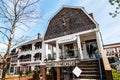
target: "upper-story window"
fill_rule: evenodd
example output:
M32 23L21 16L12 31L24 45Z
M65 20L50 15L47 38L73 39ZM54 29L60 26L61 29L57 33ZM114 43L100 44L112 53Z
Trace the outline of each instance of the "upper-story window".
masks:
M117 52L119 52L120 54L120 48L117 48Z
M40 52L36 53L34 56L36 62L36 60L41 60L42 54L43 53L38 53Z
M21 51L27 51L32 50L32 44L27 44L29 45L24 45L21 47Z
M115 53L115 51L116 53L115 48L108 48L110 49L106 49L106 51L107 55L111 55Z
M48 45L48 50L51 50L52 48L52 46L50 45Z
M16 49L12 49L14 50L11 50L11 54L9 55L14 55L16 53Z
M19 56L15 56L11 57L11 62L17 62L18 57L17 59L17 57Z
M35 49L39 49L42 48L42 42L36 42L35 47Z

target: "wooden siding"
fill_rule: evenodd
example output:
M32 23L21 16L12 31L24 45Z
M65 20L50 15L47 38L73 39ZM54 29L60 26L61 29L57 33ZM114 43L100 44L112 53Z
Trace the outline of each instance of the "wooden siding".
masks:
M92 29L95 29L96 27L95 23L93 23L93 21L80 9L82 8L73 8L63 7L51 20L49 23L47 30L44 37L44 40L47 40L59 37L66 35L67 35L80 32Z

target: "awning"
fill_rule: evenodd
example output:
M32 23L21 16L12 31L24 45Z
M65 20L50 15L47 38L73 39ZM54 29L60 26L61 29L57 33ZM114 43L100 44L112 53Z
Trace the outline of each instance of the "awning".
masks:
M36 58L41 57L41 53L36 53L34 56L34 58Z
M31 54L26 54L28 55L23 55L19 56L19 58L17 59L22 59L31 58Z
M28 54L24 57L28 58L31 58L31 54Z
M25 59L25 55L21 55L21 57L20 55L18 59Z

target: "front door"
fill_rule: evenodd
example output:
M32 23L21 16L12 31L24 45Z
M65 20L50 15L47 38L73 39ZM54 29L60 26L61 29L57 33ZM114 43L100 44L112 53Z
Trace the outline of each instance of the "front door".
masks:
M75 67L69 66L65 67L62 67L61 70L61 80L73 80L75 76L74 75L72 72L74 68Z
M74 48L73 43L69 43L71 44L66 44L65 46L66 58L74 58Z
M89 58L94 58L95 56L94 57L95 51L95 49L98 48L96 39L92 39L94 40L89 40L85 41L86 45L87 55L88 53Z

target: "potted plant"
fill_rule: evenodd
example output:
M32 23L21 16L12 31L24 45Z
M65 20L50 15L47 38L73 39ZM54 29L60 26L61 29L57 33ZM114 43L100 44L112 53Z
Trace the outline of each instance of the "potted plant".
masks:
M19 71L19 80L20 80L20 76L21 78L23 74L23 71Z
M30 72L29 70L28 70L27 69L25 73L28 79Z

